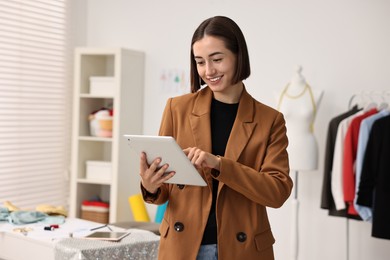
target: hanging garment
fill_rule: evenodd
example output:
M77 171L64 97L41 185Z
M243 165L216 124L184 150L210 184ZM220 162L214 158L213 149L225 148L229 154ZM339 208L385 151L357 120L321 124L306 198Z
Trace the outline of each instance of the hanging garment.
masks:
M347 204L349 214L358 215L358 214L353 205L354 198L355 194L355 166L354 168L356 158L358 143L358 139L361 121L370 116L374 114L378 113L378 109L374 108L366 112L362 115L355 117L351 122L346 134L344 141L343 171L343 190L344 200Z
M365 152L369 136L372 126L376 120L386 116L390 114L390 111L386 110L383 110L365 119L361 122L358 140L358 145L355 166L356 164L355 192L354 207L358 213L361 218L365 221L372 222L372 208L368 207L357 204L357 195L360 182L362 167Z
M354 118L363 114L364 114L364 111L360 111L348 117L341 121L338 127L335 145L333 163L333 167L331 181L331 190L332 194L335 204L337 210L346 209L346 205L344 200L343 187L342 180L343 182L343 170L344 148L344 141L346 133L351 122Z
M372 228L372 236L379 238L390 239L390 227L389 223L390 217L390 209L389 205L390 197L390 162L389 158L390 150L390 116L386 116L375 121L372 127L369 137L364 158L358 193L357 204L373 208Z
M348 217L355 218L355 216L348 216L346 210L336 210L335 203L331 191L331 181L333 165L334 152L338 127L341 121L346 118L356 113L361 110L356 105L348 111L333 118L329 123L328 128L326 142L325 154L324 167L323 182L321 199L321 203L320 208L329 210L329 215L334 216Z

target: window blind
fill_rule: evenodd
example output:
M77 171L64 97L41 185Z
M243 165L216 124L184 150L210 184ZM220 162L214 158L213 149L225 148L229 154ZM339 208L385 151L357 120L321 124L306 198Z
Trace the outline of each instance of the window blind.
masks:
M0 206L4 201L8 201L24 209L32 209L41 204L49 204L55 206L67 206L69 191L68 171L70 156L70 137L71 121L70 117L71 89L69 85L69 56L66 0L0 0Z

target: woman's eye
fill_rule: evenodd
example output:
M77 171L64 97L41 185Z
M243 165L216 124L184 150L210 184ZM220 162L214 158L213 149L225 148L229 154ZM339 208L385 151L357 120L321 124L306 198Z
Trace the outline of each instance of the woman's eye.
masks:
M199 65L203 65L204 63L204 61L196 61L196 64Z
M219 59L213 59L214 62L218 62L222 61L222 58L217 58Z

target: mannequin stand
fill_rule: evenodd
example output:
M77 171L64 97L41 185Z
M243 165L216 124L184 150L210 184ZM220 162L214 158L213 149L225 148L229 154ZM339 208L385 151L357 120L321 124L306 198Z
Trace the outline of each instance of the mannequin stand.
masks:
M295 171L294 192L294 197L292 201L292 223L291 238L290 236L291 242L291 259L293 260L297 260L298 258L299 237L298 230L298 210L299 206L298 193L298 171Z

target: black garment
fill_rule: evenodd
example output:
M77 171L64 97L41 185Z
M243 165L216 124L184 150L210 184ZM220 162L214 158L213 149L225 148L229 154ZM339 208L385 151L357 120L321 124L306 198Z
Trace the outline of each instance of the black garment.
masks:
M338 127L341 121L350 116L361 110L356 105L348 111L333 118L330 122L328 126L328 130L327 134L325 155L324 168L323 184L322 188L321 205L321 209L329 209L329 215L333 216L337 216L346 217L359 220L360 216L351 215L347 213L347 210L337 210L335 204L331 191L331 178L333 166L333 162L335 145Z
M379 238L390 239L390 227L389 223L390 217L390 209L389 205L390 197L390 162L389 158L390 152L390 116L386 116L375 121L370 132L363 161L363 163L358 192L357 204L365 206L371 207L373 211L372 226L372 236Z
M238 108L238 104L227 104L213 99L211 105L211 110L210 119L211 127L212 149L212 154L217 155L224 156L226 147L230 134L232 128L235 120ZM216 212L215 214L216 206L216 200L218 188L218 181L213 178L212 204L206 227L204 233L201 244L203 245L208 244L217 244L217 235Z

